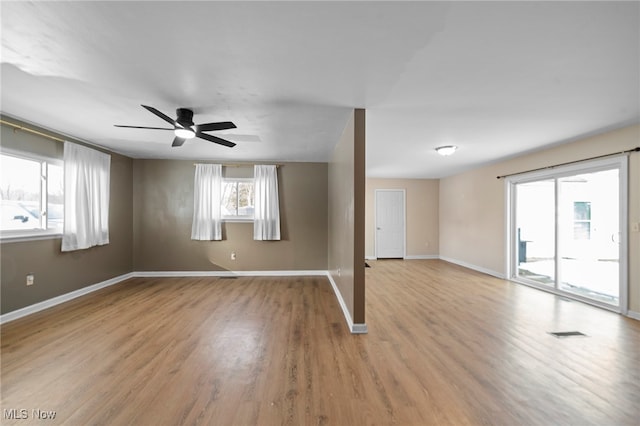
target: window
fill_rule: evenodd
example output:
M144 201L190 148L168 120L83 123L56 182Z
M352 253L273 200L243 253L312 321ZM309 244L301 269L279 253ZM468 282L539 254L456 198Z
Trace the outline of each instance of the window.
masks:
M574 240L587 240L591 239L591 202L575 201L574 203Z
M62 232L63 220L63 172L62 161L50 160L33 157L26 155L1 153L0 158L0 232L3 238L36 236L41 235L58 234Z
M254 212L254 184L253 179L224 179L222 185L221 206L222 214L222 218L226 220L253 220Z

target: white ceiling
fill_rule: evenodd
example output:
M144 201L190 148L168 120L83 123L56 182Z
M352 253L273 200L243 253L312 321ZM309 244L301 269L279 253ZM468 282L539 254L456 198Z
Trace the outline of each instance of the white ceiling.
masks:
M640 116L640 2L210 2L0 2L2 31L1 112L136 158L216 159L226 161L328 161L352 108L367 108L367 175L378 177L441 177L580 136L637 122ZM239 128L214 134L239 143L231 149L194 138L179 148L171 148L172 132L115 128L114 124L164 127L165 123L139 105L151 105L173 117L177 107L193 107L195 123L232 120ZM453 157L438 157L433 148L451 143L460 147Z

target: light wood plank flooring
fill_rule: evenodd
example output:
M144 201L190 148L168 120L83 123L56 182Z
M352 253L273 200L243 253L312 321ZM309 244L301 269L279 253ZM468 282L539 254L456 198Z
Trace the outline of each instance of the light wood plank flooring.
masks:
M481 274L440 261L374 261L366 271L368 335L349 335L342 313L326 277L282 278L137 278L2 326L2 424L139 425L209 424L214 425L487 425L638 425L640 417L640 322ZM557 339L546 332L579 330L589 336ZM34 410L57 412L53 420L37 421ZM7 419L9 412L20 416L24 408L28 420Z

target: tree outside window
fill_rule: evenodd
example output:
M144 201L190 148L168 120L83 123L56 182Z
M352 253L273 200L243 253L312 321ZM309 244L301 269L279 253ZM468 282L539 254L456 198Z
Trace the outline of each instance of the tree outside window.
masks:
M237 180L224 179L223 184L221 202L222 215L224 219L231 220L235 219L242 220L249 220L253 219L254 209L254 184L252 179L235 179Z

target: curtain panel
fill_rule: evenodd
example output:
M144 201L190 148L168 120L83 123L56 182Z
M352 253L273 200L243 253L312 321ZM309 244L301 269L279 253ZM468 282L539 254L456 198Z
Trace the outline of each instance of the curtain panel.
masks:
M222 240L221 194L222 188L222 166L219 164L196 164L194 184L194 208L191 240Z
M280 240L280 225L279 204L277 174L277 169L275 165L254 165L254 205L255 209L254 218L254 240Z
M110 164L111 156L93 149L65 141L64 146L64 227L61 251L68 251L78 250L109 243L109 208L110 186Z

